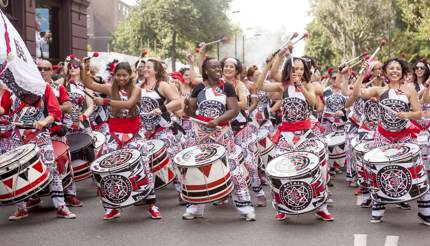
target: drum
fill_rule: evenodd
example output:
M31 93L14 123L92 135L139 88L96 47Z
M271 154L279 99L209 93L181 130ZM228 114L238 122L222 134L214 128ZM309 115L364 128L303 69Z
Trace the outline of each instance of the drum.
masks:
M167 150L162 140L149 140L151 141L145 142L146 146L141 148L141 150L147 152L142 155L148 155L150 159L151 167L151 172L153 173L155 181L155 189L157 190L162 188L166 186L173 181L175 177L175 173L172 167L171 159L167 152Z
M318 156L309 152L302 151L298 152L290 152L275 158L269 162L266 168L266 172L272 192L272 202L275 209L282 213L291 214L301 214L313 211L325 203L327 196L327 192L325 180L322 174Z
M335 169L340 169L344 167L345 166L346 158L346 152L345 148L346 144L346 137L344 133L332 132L334 133L330 133L327 137L327 141L329 153L329 161L330 167L337 168Z
M356 145L355 146L353 150L354 166L355 170L357 174L357 181L360 186L367 186L368 175L365 167L363 158L365 154L371 150L372 150L372 146L373 142L363 142Z
M233 152L231 155L231 158L235 160L236 160L239 165L240 169L241 168L244 175L244 178L249 186L251 183L250 175L245 165L245 157L244 157L242 148L238 145L235 145Z
M99 132L95 132L94 130L93 135L93 139L95 151L95 157L97 158L101 156L103 152L103 146L106 141L106 137L101 133Z
M258 133L258 136L257 147L260 153L261 162L262 168L264 168L273 156L273 151L275 147L270 137L270 132L266 129L260 129Z
M153 185L145 171L146 168L143 162L139 151L132 149L120 149L104 155L94 161L91 165L91 171L93 175L94 181L99 191L104 208L118 208L130 206L142 200L148 196L153 189Z
M69 147L65 144L62 142L53 140L52 143L54 154L55 162L57 170L60 175L62 180L63 188L64 189L68 188L72 183L73 181L73 176L71 164L70 157ZM50 194L49 190L50 189L46 188L38 194L39 197L44 196L49 196Z
M74 181L77 182L84 180L91 177L90 167L90 163L95 160L95 155L93 139L89 135L81 133L76 133L74 134L67 135L67 140L70 147L71 158L72 162L71 163L74 175Z
M26 144L18 147L0 156L0 205L11 205L25 200L43 190L51 182L52 178L47 166L42 162L39 156L39 150L35 144Z
M422 131L417 137L417 142L420 147L421 152L424 163L427 171L430 171L430 164L428 147L429 143L429 133L426 131Z
M373 198L382 203L393 203L406 202L420 197L426 193L429 189L427 178L427 173L425 170L424 164L420 154L420 148L417 144L405 143L403 144L392 144L377 148L370 151L364 155L363 159L366 166L366 170L369 175L370 184L373 194Z
M208 203L223 199L233 191L233 185L229 162L226 156L226 150L222 145L216 144L201 144L183 150L175 156L174 161L178 168L178 178L182 188L181 195L182 199L193 204Z

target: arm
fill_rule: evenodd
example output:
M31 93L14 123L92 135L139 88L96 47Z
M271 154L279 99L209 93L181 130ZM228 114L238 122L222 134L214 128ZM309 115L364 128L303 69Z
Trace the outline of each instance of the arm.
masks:
M250 95L251 100L251 104L249 108L249 114L250 114L256 109L257 105L257 98L258 98L257 94L257 90L255 89L255 85L251 85L250 88L251 97Z
M243 82L239 81L237 85L236 91L236 95L237 93L239 99L238 102L239 110L245 110L247 106L247 98L245 94L245 86Z
M268 92L283 92L283 88L281 83L264 83L265 80L270 67L271 62L269 61L265 66L263 70L259 76L255 85L255 88L258 90L262 90Z
M282 75L280 69L280 67L285 58L289 56L289 50L287 49L285 49L276 54L275 59L272 66L270 70L271 77L276 81L282 81Z
M207 123L209 127L214 127L219 124L225 122L227 122L233 119L238 115L239 111L238 102L236 97L228 97L227 100L227 109L225 113L219 117Z
M63 85L60 85L59 88L59 102L61 110L64 113L71 113L72 111L72 104L69 95L67 91Z
M111 96L111 86L106 84L101 84L95 83L93 79L90 75L89 73L90 69L90 63L89 65L90 60L88 59L89 60L85 61L85 65L81 66L81 74L82 82L84 83L85 87L93 91L94 91L107 95Z
M195 70L195 63L194 56L191 54L190 54L186 57L188 58L188 62L190 74L191 84L194 86L202 82L202 79L200 75L199 77Z
M87 95L85 95L85 97L87 105L87 109L85 111L82 115L85 115L86 118L90 118L88 117L93 113L95 106L93 100ZM91 90L85 89L90 95L93 94ZM81 122L83 120L82 118Z
M416 91L414 90L416 89L409 89L408 92L409 90L408 96L409 94L409 99L411 106L411 111L407 112L400 112L398 113L398 117L402 119L407 119L416 120L421 119L422 112L420 103L418 101L418 96Z
M298 87L302 89L302 92L308 102L308 103L311 107L315 107L316 103L316 99L315 92L311 83L305 83L304 85L298 86Z
M141 89L139 87L135 86L132 92L132 94L127 101L117 100L110 100L106 98L105 99L101 98L98 97L94 99L94 102L98 105L106 105L110 104L113 108L127 109L131 109L139 102L141 93Z
M164 82L160 82L159 89L160 87L160 94L169 100L169 104L168 102L165 106L168 112L173 112L181 109L181 102L179 98L179 94L177 88L176 90L172 90L168 83L163 81Z
M360 74L357 79L355 83L354 84L353 89L351 94L348 98L345 105L346 108L352 106L357 97L359 97L361 91L362 83L364 78L364 74ZM358 87L359 86L361 87Z

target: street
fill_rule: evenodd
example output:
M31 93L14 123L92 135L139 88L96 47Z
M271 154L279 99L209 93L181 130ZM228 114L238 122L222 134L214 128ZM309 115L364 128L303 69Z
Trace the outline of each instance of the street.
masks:
M57 219L49 199L45 198L42 207L32 210L29 217L20 221L10 222L6 219L14 210L13 206L0 208L0 245L142 245L296 245L323 246L327 245L382 246L408 245L421 246L430 246L429 228L419 222L416 215L416 202L411 202L412 211L402 210L393 206L388 206L384 222L380 224L373 224L369 223L370 209L364 209L357 206L357 198L353 194L353 189L346 186L339 174L335 179L335 185L332 189L335 202L330 209L335 217L335 222L324 222L315 218L313 213L297 216L290 216L285 222L274 221L274 209L270 206L263 208L257 208L257 222L246 222L240 219L239 215L231 204L218 207L209 204L205 213L205 218L192 221L184 221L181 217L185 209L178 205L176 193L171 185L158 192L158 204L163 216L162 220L151 220L143 207L133 206L122 210L121 217L114 221L102 221L102 207L90 180L78 183L78 192L84 203L84 208L70 208L78 216L76 220ZM266 185L265 190L270 190Z

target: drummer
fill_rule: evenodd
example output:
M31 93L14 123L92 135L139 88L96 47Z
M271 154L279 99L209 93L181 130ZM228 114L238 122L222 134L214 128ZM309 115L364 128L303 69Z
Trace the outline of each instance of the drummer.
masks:
M137 86L132 78L132 70L129 62L120 62L115 66L112 85L95 83L91 78L89 74L89 60L82 69L82 74L84 85L88 88L97 92L102 93L108 96L107 98L96 97L94 101L96 105L110 106L110 117L108 121L109 129L103 149L103 154L109 153L117 149L128 148L140 150L144 145L144 141L138 133L141 126L141 121L139 116L138 105L140 98L141 89ZM161 215L157 206L155 206L156 197L154 191L145 199L149 206L148 211L152 219L160 219ZM104 220L111 220L120 216L120 210L115 208L111 209L106 208L106 211L103 217ZM153 177L149 165L149 160L147 156L141 156L145 167L145 173L153 183Z
M201 143L214 142L221 144L226 148L228 157L230 157L235 145L233 133L227 124L236 117L239 111L236 93L234 88L230 83L226 83L221 79L222 73L220 62L213 58L206 58L202 64L202 76L204 81L196 86L193 91L190 98L190 114L200 120L208 123L206 124L193 124L193 128L187 142L187 148ZM236 160L229 158L230 166L233 178L234 188L232 195L233 202L241 215L248 221L256 221L255 212L252 206L251 199L246 181L242 170L238 165ZM185 220L190 220L203 217L205 204L189 204L182 218ZM224 129L213 129L218 126Z
M68 93L64 86L60 84L53 81L52 76L52 64L47 60L40 60L37 65L40 72L45 82L51 86L58 101L63 114L72 112L72 104ZM65 200L68 205L74 207L80 207L83 205L77 195L75 183L72 178L71 185L64 190ZM54 122L55 126L50 129L51 135L52 140L60 141L67 144L67 140L65 136L66 130L60 122ZM26 205L28 210L29 209L37 206L41 203L41 199L32 197L27 201Z
M383 71L388 83L386 87L373 87L362 90L362 80L358 79L354 87L353 95L366 99L375 98L380 106L379 122L375 134L374 147L378 147L394 143L399 143L416 142L416 135L420 130L410 123L410 120L415 120L421 118L421 107L418 101L418 96L415 90L403 82L407 74L408 64L404 61L398 58L386 60L383 66ZM418 216L426 225L430 225L430 194L428 191L425 195L418 199ZM378 223L382 222L385 210L384 204L379 203L373 200L371 223ZM393 110L398 113L394 114L388 110Z
M14 95L2 99L2 107L4 108L5 114L9 114L10 118L10 122L14 122L18 126L25 124L31 124L35 129L21 129L15 127L11 137L21 144L36 144L40 151L40 156L42 161L48 168L53 179L49 186L49 190L54 206L57 210L57 217L71 219L77 217L68 209L64 200L64 194L61 176L55 165L53 149L50 134L48 130L49 126L55 121L61 120L61 110L54 93L50 85L46 83L45 94L33 103L24 101L18 98ZM17 205L17 209L15 213L9 217L9 220L18 220L28 216L27 208L24 201Z
M256 84L256 88L268 92L278 92L282 93L282 123L278 128L273 138L273 142L277 144L278 154L284 149L289 151L298 149L293 145L299 141L309 139L315 139L316 137L312 132L311 128L310 113L310 108L315 107L316 103L316 98L314 89L310 81L310 72L306 62L299 58L294 58L294 63L289 59L285 64L280 74L279 67L282 61L285 57L289 57L290 53L287 48L276 54L275 62L273 60L274 56L269 57L266 63L265 67ZM322 204L315 216L325 221L333 221L333 216L329 212L326 204ZM271 66L273 71L272 76L278 82L268 83L263 83ZM275 217L278 220L285 220L287 217L286 213L278 212Z
M251 185L256 197L256 205L259 207L265 207L267 202L264 191L262 188L261 180L258 173L258 151L256 143L257 139L257 134L250 123L251 121L246 111L248 108L247 98L250 93L246 86L239 78L242 71L242 64L238 59L229 57L222 60L221 63L223 74L223 78L226 82L232 84L238 99L239 113L233 120L231 123L232 128L236 145L240 146L244 153L245 159L244 163L246 168L250 174L251 178Z

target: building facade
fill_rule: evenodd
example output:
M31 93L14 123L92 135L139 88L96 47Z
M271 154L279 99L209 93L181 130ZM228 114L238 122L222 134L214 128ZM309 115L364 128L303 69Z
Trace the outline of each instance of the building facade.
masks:
M11 21L26 43L31 54L35 57L41 57L49 59L54 62L62 60L68 55L73 53L78 57L84 57L87 53L87 44L88 40L87 31L87 9L89 5L89 1L85 0L12 0L3 11Z

